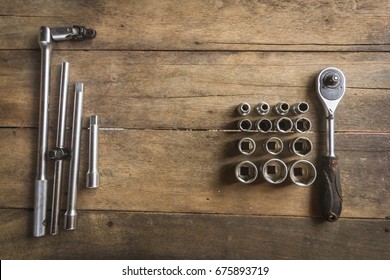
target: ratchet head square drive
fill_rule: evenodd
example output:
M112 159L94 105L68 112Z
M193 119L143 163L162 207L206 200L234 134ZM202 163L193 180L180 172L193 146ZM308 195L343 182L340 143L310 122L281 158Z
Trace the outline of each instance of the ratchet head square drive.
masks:
M329 67L320 72L316 81L316 84L318 95L325 110L327 117L333 116L336 109L340 101L344 95L346 86L345 77L343 73L338 69L333 67Z

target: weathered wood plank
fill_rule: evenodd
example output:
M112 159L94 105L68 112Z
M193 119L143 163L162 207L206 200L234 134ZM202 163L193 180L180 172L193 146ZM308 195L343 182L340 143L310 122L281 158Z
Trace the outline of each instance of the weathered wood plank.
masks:
M80 2L75 0L63 2L31 1L2 1L0 21L0 49L38 49L36 40L40 25L57 26L81 24L98 29L98 38L92 42L83 42L79 44L61 43L57 48L88 49L165 50L315 50L389 50L390 38L388 30L389 24L390 4L387 0L373 1L368 0L358 1L351 0L338 2L301 0L297 1L283 2L275 0L260 1L222 1L218 0L188 1L175 0L171 1L150 0L146 1L111 1L105 0Z
M273 217L178 214L115 212L79 212L79 228L74 231L60 231L58 236L49 236L39 239L31 237L32 212L25 210L7 210L1 209L0 214L2 225L0 232L0 259L7 259L390 259L390 221L382 220L357 220L341 219L336 223L327 223L315 218L295 218Z
M258 145L255 156L240 156L236 147L237 141L248 134L209 131L103 130L100 133L100 159L101 187L96 190L88 190L84 188L85 174L87 170L87 134L84 130L80 174L79 209L90 210L115 210L245 214L304 216L319 216L318 201L318 185L306 188L298 187L287 182L281 186L273 186L265 182L260 176L254 184L248 185L237 183L234 174L234 166L242 160L249 159L258 164L271 157L263 153L261 146L265 136L260 134L252 134ZM388 156L390 149L389 135L336 134L337 153L340 158L341 182L343 187L344 203L343 217L372 218L382 218L389 214L390 196ZM35 129L8 129L2 128L0 136L0 189L0 208L31 208L33 201L33 181L35 174L36 146L37 133ZM323 139L320 135L311 133L307 136L312 139L315 148L309 159L315 162L323 147ZM294 159L286 152L282 157L287 163ZM286 147L289 141L296 134L283 137ZM48 177L52 178L52 172L48 172ZM54 133L50 143L54 143ZM64 191L68 188L65 182Z
M76 81L84 81L86 85L85 102L84 110L86 115L94 113L101 116L102 126L108 127L152 129L234 129L238 118L234 115L235 107L244 100L255 106L259 101L267 101L271 106L283 100L293 103L305 100L309 102L312 108L308 116L313 120L314 130L323 130L323 124L317 121L323 116L323 110L315 93L314 84L315 77L324 67L337 66L343 70L347 78L347 92L337 111L336 129L343 131L390 131L390 121L385 121L388 117L390 81L388 77L390 66L387 53L344 53L336 56L332 53L305 53L201 52L110 52L106 54L94 51L82 52L58 51L54 53L53 63L51 103L51 124L54 128L56 124L57 96L59 81L60 63L64 60L71 62L70 75L71 85ZM0 73L0 126L13 127L37 127L38 118L40 55L38 51L2 51ZM70 93L69 108L72 108L72 95ZM252 119L259 118L253 113Z

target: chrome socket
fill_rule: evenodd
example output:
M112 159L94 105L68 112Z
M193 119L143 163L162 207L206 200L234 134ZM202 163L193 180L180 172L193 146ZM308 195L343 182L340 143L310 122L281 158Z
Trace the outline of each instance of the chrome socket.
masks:
M248 115L249 114L251 110L251 106L248 103L244 102L238 105L240 106L237 107L237 111L239 115L244 116Z
M277 137L271 137L265 142L264 143L264 150L270 154L275 155L277 155L281 153L283 149L283 143L281 139Z
M296 132L303 133L309 131L311 129L312 125L311 121L308 118L302 117L300 118L299 118L295 121L295 125L294 127Z
M278 103L275 107L275 111L278 115L282 115L282 116L287 114L290 108L290 105L286 102L282 102Z
M244 132L246 132L251 131L252 127L252 123L251 120L247 119L241 119L243 120L239 120L238 125L238 129Z
M306 102L299 102L301 103L297 103L292 106L292 112L297 115L299 114L303 114L308 112L309 110L309 104Z
M270 108L269 104L265 102L262 102L258 104L255 109L258 114L261 115L267 115L269 113L270 109Z
M272 184L279 184L283 182L286 178L288 174L288 170L287 166L282 160L278 159L271 159L267 161L261 166L261 171L263 176L266 181Z
M310 162L306 160L298 160L289 164L290 168L289 169L289 175L293 183L299 186L308 186L312 184L313 184L316 179L317 175L317 172L315 166Z
M256 144L254 140L251 138L248 137L241 139L238 144L238 148L241 153L245 155L249 155L253 153L255 153L254 152L256 148Z
M310 154L313 148L312 142L307 138L305 137L298 137L298 138L291 140L289 144L289 148L292 154L303 157L304 156L306 156Z
M274 124L276 131L283 133L286 133L291 131L293 127L293 123L291 119L287 117L281 117L275 121L275 126Z
M256 129L260 132L266 133L272 131L272 123L269 119L265 118L261 119L256 122Z
M250 161L243 161L238 164L235 169L235 175L238 180L243 183L247 184L251 183L256 180L256 179L258 175L258 171L256 165Z

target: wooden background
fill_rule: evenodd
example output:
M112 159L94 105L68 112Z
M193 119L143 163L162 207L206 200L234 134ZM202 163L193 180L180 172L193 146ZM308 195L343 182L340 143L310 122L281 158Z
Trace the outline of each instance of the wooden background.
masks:
M389 178L390 122L389 114L390 100L390 1L384 0L309 1L250 0L132 1L42 1L1 0L0 9L0 259L7 259L243 259L390 259L390 253L390 193ZM336 113L336 152L340 159L344 204L342 216L337 223L322 222L319 212L318 201L319 185L304 188L288 183L278 186L267 185L261 178L251 185L236 183L233 173L235 163L248 158L259 164L269 157L259 147L254 156L247 157L238 155L236 144L243 136L252 136L260 146L266 135L233 131L238 118L233 111L240 102L246 101L253 105L266 100L271 106L282 100L292 103L306 100L311 106L307 116L313 121L313 130L307 134L316 147L309 159L316 162L324 147L323 110L315 94L314 79L322 69L331 66L340 68L347 78L347 92ZM40 68L40 51L37 41L39 26L68 26L74 23L97 29L97 38L91 41L54 43L53 50L50 116L50 147L54 146L60 65L62 61L70 61L69 127L73 101L73 84L77 81L85 82L84 129L91 113L101 116L100 145L101 188L95 190L84 189L87 166L87 129L83 130L79 193L79 228L70 232L61 230L58 236L32 237L33 191L36 168L36 158ZM282 158L289 163L293 158L286 153ZM284 136L285 143L298 134ZM63 187L65 200L68 182ZM47 175L52 180L52 166ZM252 113L251 120L259 119Z

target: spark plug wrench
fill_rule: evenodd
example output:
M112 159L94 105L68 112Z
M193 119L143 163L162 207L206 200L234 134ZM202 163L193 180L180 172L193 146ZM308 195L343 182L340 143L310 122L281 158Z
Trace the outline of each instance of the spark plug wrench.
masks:
M334 139L334 114L337 107L345 92L346 83L344 75L339 69L330 67L321 71L317 78L316 83L317 93L325 110L326 118L326 144L327 150L326 154L323 158L321 175L322 179L321 186L321 208L322 214L327 221L334 222L339 218L342 210L342 197L340 181L340 175L338 165L338 159L335 154Z
M89 166L86 179L86 188L99 188L99 179L98 158L98 154L99 146L98 142L99 124L99 116L95 115L90 116L89 139Z
M33 236L38 237L44 236L46 231L47 187L47 175L48 135L49 119L49 100L50 78L50 71L52 47L52 41L57 41L74 40L79 41L88 38L92 38L96 37L96 31L92 29L87 29L82 26L55 28L50 29L50 27L42 26L39 33L38 40L41 50L41 68L40 91L39 120L37 163L37 173L35 181L34 196L34 201Z

